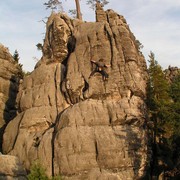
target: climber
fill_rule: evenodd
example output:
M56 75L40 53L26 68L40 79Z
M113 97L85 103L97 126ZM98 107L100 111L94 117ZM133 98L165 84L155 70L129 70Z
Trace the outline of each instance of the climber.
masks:
M110 66L111 65L106 65L103 61L105 60L101 59L100 60L96 62L97 61L92 60L90 61L96 65L96 67L91 73L89 78L95 74L97 72L98 72L102 75L103 79L103 80L107 80L109 76L106 72L105 69L106 68Z

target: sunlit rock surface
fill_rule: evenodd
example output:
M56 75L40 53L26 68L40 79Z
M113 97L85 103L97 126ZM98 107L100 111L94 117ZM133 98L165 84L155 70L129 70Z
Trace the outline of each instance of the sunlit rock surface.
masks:
M146 122L146 108L144 100L146 96L146 82L147 78L146 65L144 58L138 47L137 42L134 36L131 32L123 16L119 15L111 10L103 11L103 8L97 8L96 14L97 22L84 22L71 19L63 14L52 14L47 23L47 30L45 40L43 47L43 56L37 64L35 69L30 75L25 78L20 87L17 99L19 106L19 114L9 124L5 130L3 148L4 153L10 154L18 156L27 169L28 169L34 160L38 159L45 168L48 175L56 175L60 174L66 179L93 179L133 179L145 177L149 164L150 153L148 149L148 142ZM91 60L97 61L102 58L107 65L110 65L105 69L109 76L108 80L104 81L100 73L95 73L91 78L90 75L94 68Z

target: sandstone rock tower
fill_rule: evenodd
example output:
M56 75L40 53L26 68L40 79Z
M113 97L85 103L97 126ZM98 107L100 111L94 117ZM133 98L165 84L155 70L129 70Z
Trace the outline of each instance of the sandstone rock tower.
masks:
M77 20L73 20L63 14L52 14L47 23L47 30L45 40L43 47L43 56L36 66L35 70L28 76L24 80L19 89L17 100L19 107L19 113L9 124L5 130L3 148L3 152L9 154L18 156L27 169L35 159L39 159L42 165L46 168L49 175L55 175L60 174L66 179L93 179L132 179L141 178L145 176L148 163L148 152L146 126L146 107L144 101L147 75L146 72L146 64L144 59L136 44L136 40L129 28L124 17L119 15L111 10L104 11L100 6L96 12L96 22L84 22ZM94 67L90 60L97 60L102 58L105 60L105 63L111 66L106 70L109 75L108 81L103 81L101 74L97 73L89 79L89 77Z
M18 65L14 60L10 53L9 54L9 50L2 45L0 43L0 150L1 152L2 136L3 132L6 125L6 124L16 116L16 108L15 106L16 96L18 92L18 88L19 80L18 75L20 72L19 66Z

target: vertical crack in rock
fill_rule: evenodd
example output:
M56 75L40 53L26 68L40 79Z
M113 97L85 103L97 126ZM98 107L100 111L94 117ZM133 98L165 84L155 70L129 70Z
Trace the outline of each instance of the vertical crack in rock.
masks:
M107 35L108 40L109 40L111 52L111 60L110 61L112 69L114 67L113 62L114 53L113 48L113 40L114 40L112 36L111 37L112 31L110 32L111 29L110 29L109 25L105 24L104 26L104 30Z
M98 154L99 156L98 147L97 140L95 140L95 147L96 157L96 161L98 165Z
M51 42L53 36L53 32L54 20L49 26L47 30L48 36L47 34L48 40L47 38L48 42L48 47L49 45L48 49L48 53L50 58L52 58L53 52Z
M113 118L109 117L109 125L112 125L112 119Z
M56 80L57 77L58 65L56 65L54 76L54 80L55 90L55 96L56 108L57 116L58 114L58 100L57 96L59 95L57 94L61 92L58 92L58 88L57 79ZM60 85L59 84L59 86L60 86Z
M82 89L82 94L84 99L86 99L85 94L84 95L85 91L87 91L89 89L89 85L87 81L86 82L85 78L82 78L84 79L84 87Z
M51 100L49 94L48 97L49 105L52 106Z
M57 98L59 91L58 93L58 89L57 78L56 80L57 76L58 66L57 64L56 67L54 75L54 79L55 91L55 95L56 109L56 117L55 124L57 124L59 118L58 103L58 98ZM52 138L51 142L52 150L52 163L51 161L52 165L52 176L54 176L54 143L56 132L56 127L54 127L54 131L52 133Z
M54 126L54 131L52 133L52 138L51 142L52 150L52 158L51 162L52 166L52 171L51 169L52 173L52 176L54 176L54 171L55 171L54 167L54 163L55 149L55 145L54 144L56 132L56 128ZM55 124L58 120L58 117L57 115L56 121Z

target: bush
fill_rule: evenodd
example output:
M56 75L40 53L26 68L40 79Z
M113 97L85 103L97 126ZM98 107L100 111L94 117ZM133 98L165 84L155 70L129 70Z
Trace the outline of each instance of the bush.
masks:
M30 169L30 174L28 176L28 180L49 180L48 176L46 175L45 170L37 160L35 163L33 163Z
M28 180L62 180L61 176L60 175L52 177L53 178L48 178L48 177L45 172L45 170L39 162L40 161L35 161L32 165L30 169L30 174L28 176Z
M59 175L57 176L55 176L50 179L51 180L62 180L61 176Z

